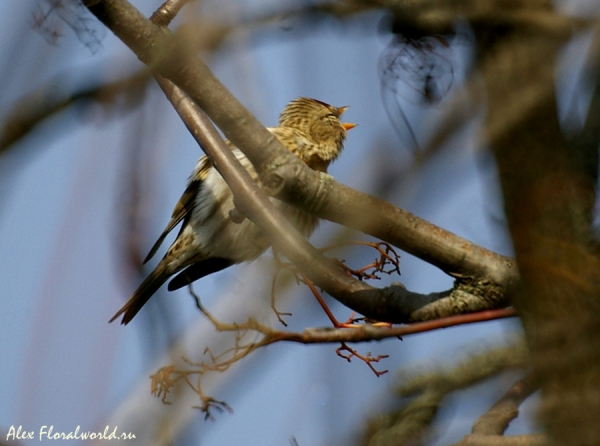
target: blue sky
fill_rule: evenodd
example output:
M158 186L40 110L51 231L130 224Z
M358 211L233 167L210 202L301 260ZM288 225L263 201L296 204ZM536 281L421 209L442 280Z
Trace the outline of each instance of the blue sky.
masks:
M218 415L216 422L205 422L201 413L191 407L198 402L188 393L170 407L151 395L148 376L169 363L168 346L181 344L184 355L196 360L208 344L217 351L231 339L217 333L196 310L187 292L162 293L128 327L106 323L139 282L123 258L123 213L131 193L127 179L132 147L139 149L138 164L146 175L142 177L144 228L138 235L144 251L150 247L166 223L200 151L154 84L141 107L116 114L118 106L77 106L46 121L0 159L0 327L0 353L4 366L0 370L0 433L15 425L36 432L44 425L53 425L56 431L103 429L107 425L135 433L139 438L126 444L149 444L172 436L178 444L238 444L283 445L294 436L300 445L346 444L359 433L366 415L386 408L398 368L453 363L484 346L491 346L519 330L515 321L492 322L360 346L360 351L391 355L381 366L391 371L379 379L360 361L347 362L335 356L335 346L274 345L257 352L228 371L205 378L208 393L231 404L235 413ZM309 96L337 105L351 105L344 118L359 125L349 133L345 151L329 172L340 182L369 193L384 173L397 179L384 198L472 241L502 253L511 253L504 228L493 166L487 154L473 150L476 125L461 130L442 151L413 171L406 168L411 159L392 127L381 103L376 62L390 38L378 33L379 16L370 15L354 33L355 21L337 28L328 23L301 33L293 20L290 32L274 27L267 37L247 32L233 34L219 52L205 59L221 80L266 126L274 125L283 106L296 96ZM142 67L138 61L111 33L106 33L100 51L93 55L65 28L65 36L54 47L31 29L32 3L0 4L5 45L0 45L0 74L5 89L0 98L0 116L5 117L15 100L49 81L53 92L98 80L115 80ZM208 307L225 320L245 320L250 314L272 319L268 305L270 257L268 253L253 264L239 266L202 280L196 287ZM456 399L442 411L442 430L434 443L447 444L469 432L471 424L512 382L500 377ZM402 252L402 276L382 279L381 286L398 279L413 291L430 292L448 288L453 281L440 271ZM280 308L293 311L293 329L329 324L306 289L293 285L285 295ZM427 108L414 118L419 137L425 139L437 116ZM339 227L325 222L311 240L321 247ZM371 252L348 255L348 261L359 264L371 261ZM135 3L147 15L160 3L139 1ZM329 299L341 320L351 313ZM241 13L244 6L230 2L229 13ZM516 433L529 425L522 418L512 428Z

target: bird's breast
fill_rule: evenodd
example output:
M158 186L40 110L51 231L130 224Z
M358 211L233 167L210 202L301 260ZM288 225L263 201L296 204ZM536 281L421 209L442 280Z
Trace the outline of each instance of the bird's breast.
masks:
M192 231L197 249L208 257L216 257L229 259L236 263L253 260L263 253L270 245L270 238L247 218L240 223L234 223L230 217L230 212L234 209L233 194L224 180L212 166L207 173L197 196L192 216L185 231ZM269 199L304 236L310 236L316 227L319 220L299 209L282 202L274 198ZM253 179L257 180L257 174L248 160L237 148L234 153Z

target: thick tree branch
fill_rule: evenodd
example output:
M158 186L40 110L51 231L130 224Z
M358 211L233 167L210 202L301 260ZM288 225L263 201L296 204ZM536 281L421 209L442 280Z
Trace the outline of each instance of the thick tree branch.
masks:
M332 177L293 165L273 166L273 170L265 175L263 182L270 189L270 193L300 207L317 216L358 230L387 242L436 266L454 277L471 277L484 278L507 287L512 286L517 280L516 270L513 259L492 252L418 217L383 200L355 190L336 182Z

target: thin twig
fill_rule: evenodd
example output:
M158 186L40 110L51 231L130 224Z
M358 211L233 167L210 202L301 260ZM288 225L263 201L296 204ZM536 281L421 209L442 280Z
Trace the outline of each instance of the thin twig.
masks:
M381 371L377 370L373 364L378 362L389 357L389 355L379 355L375 357L371 356L371 353L369 352L365 355L358 353L356 349L350 347L344 342L342 342L340 347L336 348L336 354L350 363L353 356L364 362L373 372L377 377L381 376L389 372L386 370Z

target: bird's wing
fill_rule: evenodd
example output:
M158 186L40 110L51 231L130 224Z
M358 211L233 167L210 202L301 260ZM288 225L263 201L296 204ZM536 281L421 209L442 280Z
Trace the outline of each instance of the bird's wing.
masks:
M168 285L168 290L173 291L188 285L197 280L208 275L222 270L234 264L232 260L216 257L212 257L192 264L172 279Z
M197 167L192 175L186 188L173 210L171 219L160 236L151 249L144 261L145 265L155 254L166 237L177 225L193 211L196 201L196 197L199 192L211 166L207 157L203 156L199 161Z

